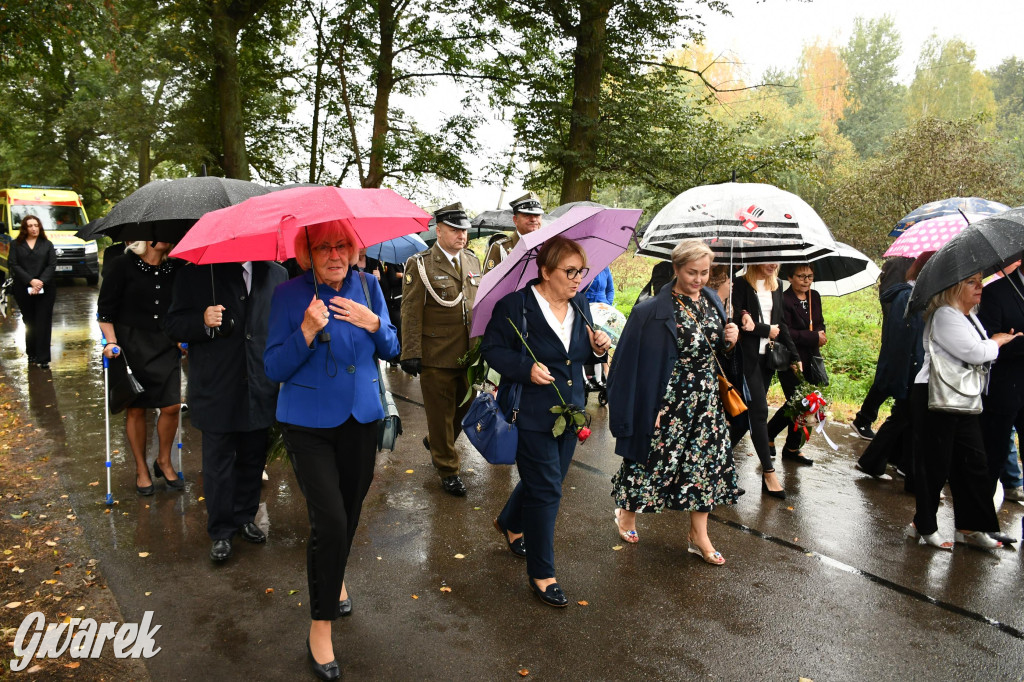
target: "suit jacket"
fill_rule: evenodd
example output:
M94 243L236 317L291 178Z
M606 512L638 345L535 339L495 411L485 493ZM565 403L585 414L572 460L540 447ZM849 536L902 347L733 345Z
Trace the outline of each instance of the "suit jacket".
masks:
M380 327L374 334L331 315L326 328L331 338L326 344L317 337L308 346L300 326L314 290L313 276L309 271L278 286L273 295L270 313L270 330L264 357L264 368L269 379L282 383L276 413L278 421L303 427L328 428L340 425L351 417L364 424L384 418L378 385L377 357L390 359L399 353L399 345L395 328L391 323L382 291L375 277L365 276L371 300L367 302L357 269L351 268L337 291L322 282L316 289L316 295L326 303L337 295L369 306L380 317Z
M521 329L524 314L527 322L526 341L538 361L546 366L564 400L571 405L584 406L586 402L585 382L583 372L583 365L603 362L606 356L598 357L593 353L585 323L593 326L588 304L583 293L577 293L570 305L574 306L575 314L569 352L548 323L531 288L540 280L534 280L521 290L510 293L497 302L483 337L481 352L486 362L501 375L497 399L507 419L511 419L512 401L509 394L514 384L522 384L522 391L516 423L519 429L550 433L556 417L549 409L559 404L558 394L552 385L536 385L529 379L534 360L523 348L520 340L508 319Z
M985 409L1003 413L1017 413L1024 405L1024 338L1019 338L1001 347L998 357L991 370L988 391L985 401ZM1018 293L1024 294L1024 285L1017 271L986 286L983 291L978 317L990 337L995 332L1024 331L1024 302Z
M13 276L14 284L22 293L26 293L29 282L33 279L38 279L43 282L44 291L51 288L54 284L55 267L57 260L56 251L52 242L47 239L37 238L35 248L30 248L27 242L15 240L11 242L8 257L8 267Z
M790 351L793 358L799 357L797 349L790 336L788 328L784 320L784 310L781 286L772 293L772 311L770 321L761 322L762 313L756 291L744 278L738 277L733 280L733 301L734 321L740 328L740 338L739 343L742 360L743 373L745 377L752 377L755 372L759 372L759 343L761 338L768 338L770 331L770 325L778 324L781 330L775 342L782 342ZM752 316L755 328L750 332L743 331L741 321L743 310Z
M609 422L610 431L616 439L615 453L623 458L643 464L647 461L657 413L662 405L674 366L678 359L678 335L672 291L673 280L654 296L643 301L633 308L617 344L609 373L607 389ZM702 292L724 323L726 319L725 312L715 292L705 286Z
M825 324L821 308L821 298L817 291L812 289L808 292L810 304L806 310L791 288L785 291L782 296L783 304L783 320L799 354L799 358L806 367L809 363L810 356L819 354L819 342L818 331L825 331ZM813 331L811 328L811 317L813 313Z
M464 248L459 255L462 273L461 278L442 249L435 243L431 248L412 257L406 262L401 311L403 343L401 353L401 359L420 358L423 366L438 368L459 368L459 359L471 348L469 334L472 307L481 275L480 262L472 251ZM465 297L459 304L452 306L441 305L437 299L447 302L456 300L461 293ZM425 273L430 289L424 286L421 270Z
M187 265L179 270L174 284L172 302L163 322L164 331L173 341L189 343L188 401L191 407L191 422L198 430L216 432L240 432L267 428L274 423L278 385L267 378L263 366L263 355L267 342L270 304L274 289L288 278L284 268L273 262L253 262L251 292L246 293L241 264ZM206 308L215 304L225 306L224 320L233 319L234 325L229 335L210 335L203 320Z

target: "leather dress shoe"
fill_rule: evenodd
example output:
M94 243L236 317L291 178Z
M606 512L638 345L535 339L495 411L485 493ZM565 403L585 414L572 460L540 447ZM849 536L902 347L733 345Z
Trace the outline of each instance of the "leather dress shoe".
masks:
M218 540L215 540L210 551L210 559L216 562L222 562L228 559L232 553L232 545L230 539L222 539Z
M798 451L794 453L784 448L782 454L782 459L784 460L793 461L799 464L808 466L813 465L814 461L811 459L803 455L802 452Z
M308 637L305 645L307 645L307 653L311 668L315 676L320 679L329 681L340 679L340 671L336 659L324 664L318 663L313 656Z
M428 437L425 436L422 440L422 443L425 449L429 452L430 450L430 446Z
M511 553L519 557L526 558L526 551L524 537L521 536L515 540L510 540L506 531L497 518L493 522L494 526L502 536L506 543Z
M255 543L262 543L266 542L267 536L257 525L252 522L248 522L241 527L239 531L248 542Z
M339 601L339 617L346 617L351 616L353 611L352 602L351 598L347 598Z
M534 592L544 603L554 607L562 608L568 606L568 599L557 582L551 584L542 592L534 580L529 578L530 585Z
M461 479L457 474L441 478L442 489L451 495L461 497L466 495L467 488Z

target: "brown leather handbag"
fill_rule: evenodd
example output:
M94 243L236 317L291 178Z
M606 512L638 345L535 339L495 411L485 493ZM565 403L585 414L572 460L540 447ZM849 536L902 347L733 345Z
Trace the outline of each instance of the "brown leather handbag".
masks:
M725 375L725 372L714 350L714 346L706 336L700 323L683 302L683 309L692 319L712 350L712 354L718 367L717 379L721 401L727 414L731 417L735 417L747 411L748 408L744 402L740 393Z

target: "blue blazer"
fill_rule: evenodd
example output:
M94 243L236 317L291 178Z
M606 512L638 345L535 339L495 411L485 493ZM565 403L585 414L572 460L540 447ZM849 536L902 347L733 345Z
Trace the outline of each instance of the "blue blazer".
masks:
M497 399L507 419L511 419L512 401L509 394L514 383L523 386L517 422L518 429L550 433L556 419L549 409L560 404L555 388L550 385L538 385L531 382L530 375L534 360L522 348L522 344L508 320L521 329L524 313L527 326L526 341L538 361L546 366L563 398L567 403L582 407L586 402L583 365L604 361L593 354L584 320L579 316L581 310L588 324L593 324L585 294L578 292L570 304L575 306L575 318L568 352L545 318L531 287L540 281L534 280L521 290L505 295L495 306L482 340L481 353L486 362L501 375Z
M384 418L379 392L376 357L391 358L399 353L399 344L395 327L391 324L383 294L375 277L365 277L371 301L367 304L358 272L350 268L339 291L321 283L317 289L317 296L326 303L336 295L370 306L380 319L380 329L372 334L332 315L325 329L330 333L331 342L322 344L317 337L308 347L300 326L313 294L313 276L309 271L280 285L275 289L271 303L268 338L264 358L265 373L270 380L282 383L276 413L277 421L304 427L327 428L338 426L352 417L363 424Z
M643 464L647 461L656 418L663 401L674 366L678 358L677 330L672 293L674 279L653 297L644 300L633 308L618 342L609 372L607 387L609 428L616 440L615 453L623 458ZM724 309L715 291L705 286L702 294L712 303L724 324L726 318Z

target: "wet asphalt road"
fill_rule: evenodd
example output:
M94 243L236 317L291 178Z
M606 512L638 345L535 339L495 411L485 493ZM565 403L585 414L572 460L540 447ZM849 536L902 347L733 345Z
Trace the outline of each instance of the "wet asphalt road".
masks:
M381 454L346 577L355 615L335 623L335 651L346 679L514 680L527 669L530 679L621 680L672 679L856 680L877 679L1022 679L1024 675L1024 572L1018 550L987 552L960 547L948 554L907 542L900 532L913 515L913 499L902 492L902 481L880 482L860 475L851 468L863 445L843 424L828 427L839 452L810 447L814 467L778 466L790 497L782 502L762 495L748 440L737 449L742 486L749 491L735 507L715 509L709 531L728 564L715 568L686 553L686 517L673 512L639 518L639 545L621 543L613 526L609 479L618 466L602 409L591 399L595 435L575 452L556 532L557 575L572 603L561 611L542 605L528 590L524 563L507 552L491 524L517 477L513 469L488 465L460 439L469 496L457 500L442 493L420 441L425 432L418 382L393 369L388 376L402 412L405 432L395 453ZM287 463L272 463L259 522L269 532L266 546L236 541L233 559L219 567L208 560L198 433L184 420L185 493L171 493L159 482L154 497L138 498L120 414L111 419L114 509L105 515L104 418L94 288L61 286L55 312L52 371L26 369L19 315L0 325L0 374L21 392L34 422L65 447L52 454L91 548L127 621L139 622L145 610L153 610L161 653L146 663L152 677L159 680L310 680L303 643L308 627L305 568L306 509ZM999 505L1004 530L1019 536L1024 506L1011 502ZM952 510L948 499L940 511L940 529L952 536Z

